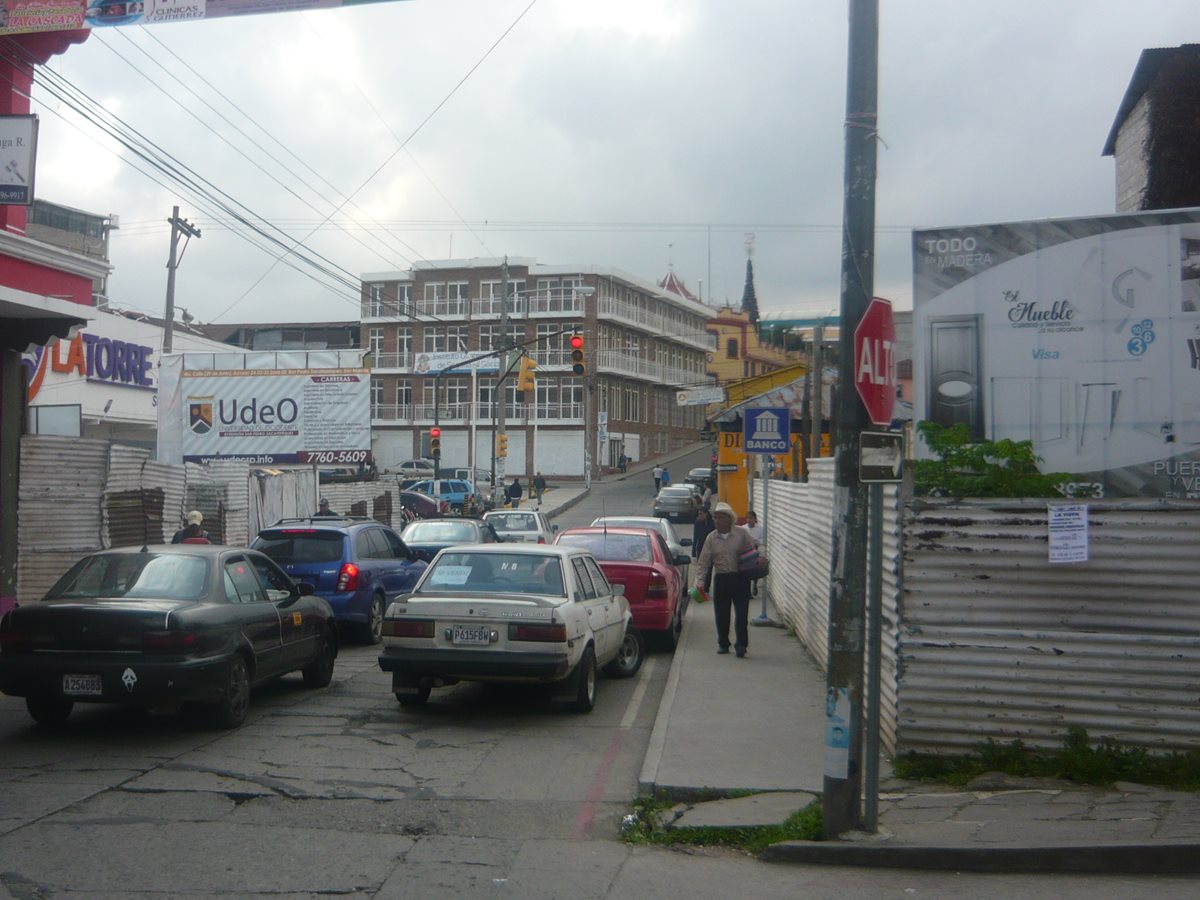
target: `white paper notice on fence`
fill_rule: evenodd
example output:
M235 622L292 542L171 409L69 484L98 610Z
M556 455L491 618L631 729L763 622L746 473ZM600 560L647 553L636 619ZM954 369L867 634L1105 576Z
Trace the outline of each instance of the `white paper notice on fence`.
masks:
M1049 563L1066 563L1088 561L1089 551L1087 505L1082 504L1048 506Z

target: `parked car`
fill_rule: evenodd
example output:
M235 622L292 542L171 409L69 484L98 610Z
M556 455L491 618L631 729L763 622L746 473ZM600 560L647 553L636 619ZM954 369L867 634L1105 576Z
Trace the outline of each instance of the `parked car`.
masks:
M272 560L255 550L215 545L183 544L113 549L87 555L60 578L40 602L11 609L0 621L0 691L23 698L33 720L50 727L63 723L77 702L118 704L170 711L189 701L210 705L215 724L232 729L242 724L248 712L252 687L298 669L309 688L329 685L339 647L333 609L306 584L293 582Z
M374 644L380 641L383 615L389 600L412 588L428 562L409 548L394 530L373 519L346 517L284 519L261 531L250 545L272 559L294 580L311 584L316 594L328 601L340 626L352 631L362 643Z
M554 539L554 534L558 529L558 525L551 525L540 511L532 510L498 510L484 513L483 520L492 525L499 539L505 542L526 542L543 544L552 543Z
M438 491L437 498L450 504L451 512L462 514L467 512L475 507L477 493L475 487L471 482L459 479L438 478ZM409 489L418 492L434 497L434 480L425 480L413 484Z
M702 492L705 485L710 481L714 480L711 467L697 467L689 470L684 480L684 483L700 485Z
M384 624L385 644L378 661L382 670L392 674L392 691L403 706L420 705L428 700L432 687L467 681L540 683L556 685L555 696L580 712L590 712L595 705L597 669L621 678L636 675L644 656L644 641L632 622L630 608L620 589L609 584L596 560L587 552L570 546L495 544L442 550L411 594L390 606Z
M694 522L700 505L695 494L690 486L684 485L672 485L661 488L655 499L653 507L653 514L659 517L666 518L673 522L690 523Z
M404 477L431 478L436 470L433 459L420 458L404 461L395 466L391 467L386 471L390 474L398 474Z
M584 548L595 557L609 582L614 585L622 585L633 616L633 623L645 636L657 635L672 652L676 648L682 628L687 586L681 577L677 566L686 564L690 558L683 554L674 558L661 534L642 528L617 528L601 526L569 528L557 536L555 544Z
M623 527L628 526L648 528L661 534L666 542L673 558L687 556L689 552L686 548L692 548L693 542L691 537L680 538L671 523L666 519L650 516L607 516L594 519L591 524L595 526L602 525ZM685 585L690 585L689 578L690 560L689 563L677 567Z
M447 473L449 477L470 481L482 490L490 488L493 483L492 473L489 470L469 467L463 468L454 468Z
M487 543L497 543L499 538L491 525L479 519L455 518L415 522L407 526L402 533L403 539L410 548L431 560L441 549L462 544Z

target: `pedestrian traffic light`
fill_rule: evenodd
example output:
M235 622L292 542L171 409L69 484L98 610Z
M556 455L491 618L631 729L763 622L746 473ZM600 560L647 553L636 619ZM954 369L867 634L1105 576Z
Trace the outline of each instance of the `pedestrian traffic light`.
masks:
M529 392L535 390L536 382L536 374L537 364L535 360L528 356L523 356L520 361L516 387L519 392Z
M570 339L572 371L575 375L584 375L586 368L586 364L583 335L578 334L573 334Z
M507 457L508 453L508 438L507 434L502 433L497 435L496 440L496 457L499 458Z
M430 456L435 460L439 460L441 456L441 429L438 427L433 427L429 433Z

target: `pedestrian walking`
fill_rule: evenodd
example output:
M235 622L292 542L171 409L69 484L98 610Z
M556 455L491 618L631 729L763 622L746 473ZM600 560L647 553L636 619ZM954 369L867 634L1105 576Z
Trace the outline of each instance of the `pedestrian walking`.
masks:
M655 495L657 495L661 488L662 484L662 478L664 470L661 465L656 465L653 470L654 488Z
M507 495L511 508L515 509L519 508L523 491L518 477L514 476L512 481L507 490Z
M669 470L665 467L663 467L661 477L661 487L665 487L670 485L671 481Z
M544 492L546 488L546 481L540 470L535 476L533 484L538 508L540 509Z
M211 543L209 533L202 528L203 516L199 510L192 510L186 514L186 525L174 533L171 544L188 543Z
M705 482L705 488L702 497L702 504L704 509L711 510L712 503L715 495L714 487L711 480Z
M692 547L693 555L698 559L707 538L714 528L707 508L703 507L697 511L697 516L693 528L693 543Z
M628 457L622 452L620 456L618 466L619 470L622 474L626 474L628 463Z
M738 658L744 657L748 649L750 586L749 576L739 571L739 555L757 544L746 529L735 527L735 512L728 503L719 502L712 511L714 530L706 539L697 561L698 576L695 582L696 587L703 589L711 568L713 584L712 597L718 642L718 653L727 654L730 646L729 632L731 610L734 618L734 648Z

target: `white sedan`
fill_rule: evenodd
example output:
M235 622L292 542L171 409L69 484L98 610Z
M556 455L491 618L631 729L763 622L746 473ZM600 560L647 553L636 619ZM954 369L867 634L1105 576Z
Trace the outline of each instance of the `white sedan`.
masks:
M495 510L484 513L483 520L492 525L500 540L514 543L527 542L541 544L553 543L555 533L558 529L558 525L551 525L540 511L532 510Z
M631 611L621 588L611 586L591 553L568 546L525 544L487 544L449 547L439 552L410 594L402 595L388 608L383 625L384 648L378 660L382 670L392 674L392 690L402 706L425 704L432 688L467 681L553 684L556 699L564 700L575 710L588 713L595 705L598 668L615 677L630 677L638 672L644 656L644 639L632 625Z

